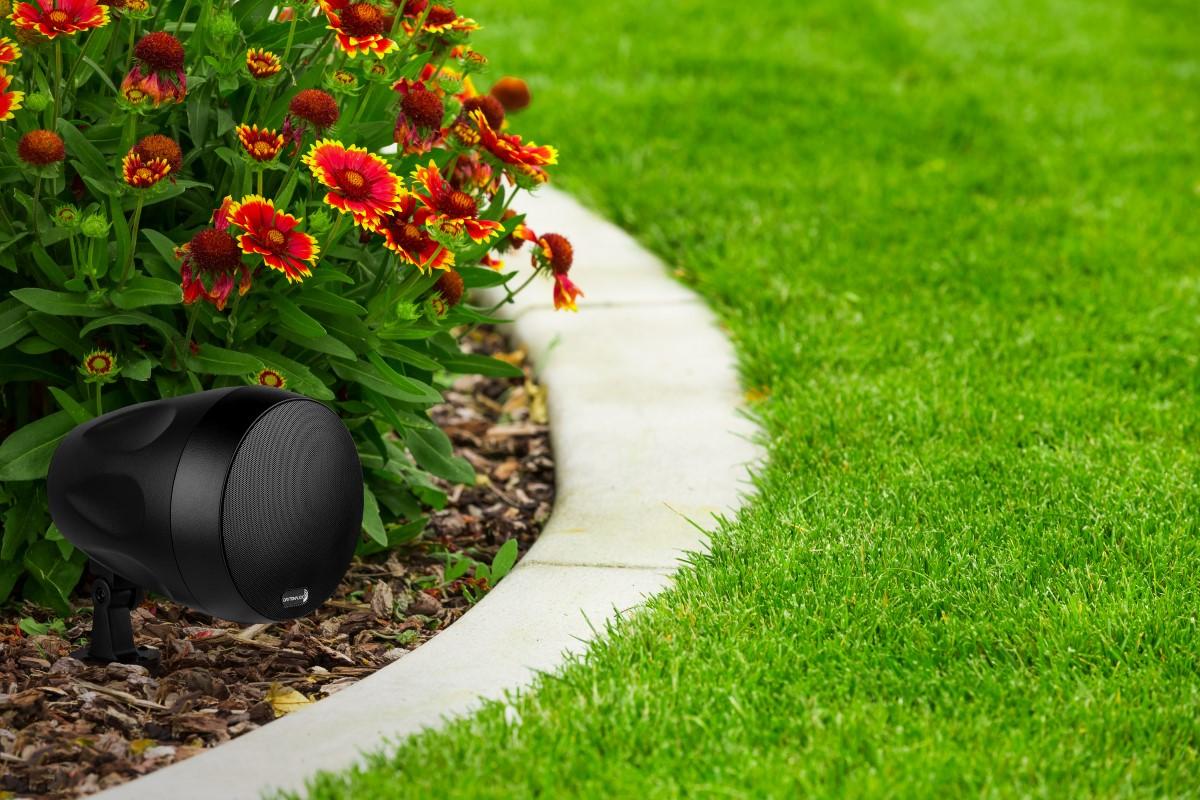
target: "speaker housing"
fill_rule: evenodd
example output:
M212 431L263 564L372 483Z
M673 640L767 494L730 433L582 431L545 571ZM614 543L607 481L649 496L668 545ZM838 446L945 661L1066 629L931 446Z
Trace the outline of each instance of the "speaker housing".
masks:
M108 595L130 586L148 589L213 616L242 623L283 621L307 614L329 599L348 566L361 530L363 498L361 465L351 435L337 415L323 404L286 391L258 386L243 386L209 391L126 407L81 424L65 437L54 454L47 479L50 513L62 535L91 558ZM96 658L111 658L111 653L92 653Z

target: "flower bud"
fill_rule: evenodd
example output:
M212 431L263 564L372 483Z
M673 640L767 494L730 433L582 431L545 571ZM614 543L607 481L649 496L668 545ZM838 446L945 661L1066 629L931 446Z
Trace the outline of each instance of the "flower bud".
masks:
M62 205L55 209L53 217L55 224L62 228L73 229L79 227L81 222L80 210L73 205Z
M314 235L320 236L328 233L332 227L333 221L331 215L324 209L320 209L309 215L307 222L308 230Z
M215 40L222 42L229 41L239 34L240 28L236 20L229 11L223 11L215 16L209 25L209 31Z
M49 107L52 102L52 98L48 95L40 92L37 92L27 95L24 101L25 108L35 113L40 113Z
M81 231L85 236L93 238L106 238L110 226L108 220L103 214L97 213L93 213L84 218L80 226Z

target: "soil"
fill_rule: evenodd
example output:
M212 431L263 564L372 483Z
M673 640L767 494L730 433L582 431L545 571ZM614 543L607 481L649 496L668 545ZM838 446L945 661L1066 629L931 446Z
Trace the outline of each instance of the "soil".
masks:
M78 611L41 635L22 630L21 621L52 622L43 610L16 604L0 610L0 797L76 798L138 777L254 729L350 685L413 650L459 618L489 587L470 573L445 582L447 563L463 555L488 564L504 542L515 537L522 555L539 534L554 501L554 469L545 415L545 399L524 361L524 352L510 352L501 334L484 329L467 336L466 348L499 357L524 367L526 379L462 377L431 414L478 473L475 486L450 488L447 508L433 512L424 536L396 550L354 561L333 598L312 615L286 623L241 627L152 596L133 613L137 644L159 649L163 662L153 673L138 665L84 663L69 656L91 629L86 585L80 589Z

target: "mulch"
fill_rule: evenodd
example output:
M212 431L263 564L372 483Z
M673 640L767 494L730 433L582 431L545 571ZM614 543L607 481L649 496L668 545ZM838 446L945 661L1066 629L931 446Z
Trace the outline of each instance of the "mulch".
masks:
M539 533L554 501L554 467L546 424L544 395L525 367L526 379L461 377L432 415L480 476L473 487L450 487L448 508L432 513L429 529L419 540L389 553L355 560L333 598L314 614L288 623L244 627L195 612L161 598L150 598L133 613L138 645L158 648L163 661L153 674L140 665L88 665L69 656L91 629L86 587L79 592L79 610L64 621L63 634L26 635L17 624L24 616L45 622L45 612L18 604L0 610L0 796L69 798L105 789L176 762L261 726L350 685L413 650L459 618L488 587L469 575L445 584L446 553L460 553L488 563L506 540L516 537L522 555ZM470 334L467 348L524 365L524 353L509 351L502 336L488 329Z

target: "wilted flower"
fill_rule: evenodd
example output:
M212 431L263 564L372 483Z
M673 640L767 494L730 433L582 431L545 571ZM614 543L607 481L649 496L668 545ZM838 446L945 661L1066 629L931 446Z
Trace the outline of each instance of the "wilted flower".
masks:
M464 280L459 272L451 269L443 272L439 277L435 285L436 290L451 308L460 303L463 297L465 290Z
M261 255L266 266L283 273L289 282L297 282L312 274L310 265L316 262L319 249L314 238L295 229L300 219L275 208L273 202L262 197L251 195L234 204L228 213L229 223L245 231L236 240L244 253Z
M516 112L524 109L530 105L531 99L529 88L525 81L515 77L507 76L497 81L490 89L490 95L496 98L508 112Z
M336 99L330 93L317 89L306 89L297 93L289 104L289 112L284 121L283 134L285 140L293 143L293 154L298 150L308 125L312 125L319 133L336 123L340 115Z
M109 23L109 13L107 8L93 0L34 0L34 2L18 2L11 16L14 26L20 30L33 31L51 39L61 35L73 35L77 32L101 27Z
M270 78L282 71L282 65L279 57L275 54L260 48L250 48L246 54L246 67L251 76L260 80Z
M187 245L180 248L182 257L181 276L184 304L191 304L202 298L211 303L219 310L223 310L234 287L234 276L240 276L237 286L240 294L245 294L251 286L251 273L242 261L240 249L230 233L212 228L206 228L196 233Z
M235 130L239 140L246 154L252 159L259 162L271 161L276 158L283 148L285 143L284 137L276 131L271 129L259 129L257 125L248 125L242 124L237 126Z
M382 158L361 147L353 146L347 147L336 141L324 140L315 143L302 160L323 185L331 190L324 197L326 203L341 212L351 214L355 224L373 230L381 217L395 209L400 199L405 193L401 181Z
M488 122L482 111L476 110L470 115L479 133L479 143L488 153L499 161L514 168L516 172L529 178L535 183L543 183L549 178L544 167L557 163L557 150L549 146L540 146L533 143L523 144L520 136L496 132Z
M321 7L327 16L330 30L334 31L338 47L352 59L361 53L370 53L380 58L397 47L396 42L384 35L387 28L383 11L371 2L350 2L346 0L320 0Z
M20 158L27 163L35 166L42 167L63 161L66 155L63 139L56 133L43 129L36 129L25 134L18 142L17 153Z
M0 68L0 121L9 121L15 116L14 112L22 107L22 100L26 97L22 91L8 91L12 78Z
M426 225L436 230L456 235L464 232L473 242L482 243L498 235L502 228L499 222L479 219L477 203L469 194L455 189L445 180L434 163L430 162L427 167L418 167L413 176L424 191L414 192L421 205L416 217Z
M539 250L535 250L533 257L534 265L547 269L552 273L555 282L553 298L555 309L578 310L576 300L584 293L567 277L573 263L573 249L568 239L558 234L546 234L538 239Z
M392 87L400 95L400 108L394 129L394 139L404 154L419 154L428 152L442 139L443 133L441 126L445 112L443 102L439 96L427 88L423 82L400 79Z
M453 251L438 244L416 218L418 209L416 197L407 193L400 200L396 209L380 219L376 229L384 238L384 246L399 255L401 260L425 271L431 269L447 269L456 262Z
M503 127L505 119L505 108L499 100L490 95L476 95L462 101L462 116L469 118L473 111L481 112L491 128L499 130Z
M122 174L126 184L134 188L141 189L151 188L158 183L170 173L171 169L169 162L164 158L145 159L135 150L131 150L124 158L122 164Z
M148 99L154 107L167 103L182 103L186 96L186 76L183 69L185 54L183 46L177 38L165 32L160 31L148 34L140 39L134 49L135 64L125 77L121 85L122 96L132 105L139 106Z

